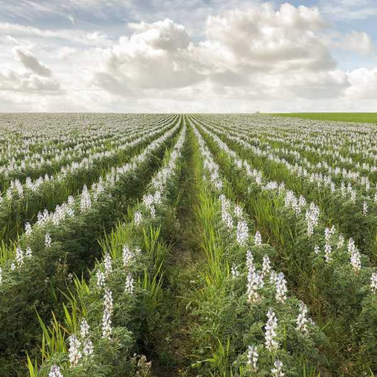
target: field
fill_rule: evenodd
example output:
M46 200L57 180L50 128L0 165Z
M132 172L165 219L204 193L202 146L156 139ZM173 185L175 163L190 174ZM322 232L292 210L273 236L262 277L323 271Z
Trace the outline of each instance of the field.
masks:
M377 124L377 113L277 113L275 114L270 114L283 117L296 118L319 120L328 121L349 122L372 123Z
M93 114L1 114L0 122L0 377L147 376L275 376L374 376L377 372L377 141L375 125L331 122L263 115ZM372 115L363 115L359 121L372 120Z

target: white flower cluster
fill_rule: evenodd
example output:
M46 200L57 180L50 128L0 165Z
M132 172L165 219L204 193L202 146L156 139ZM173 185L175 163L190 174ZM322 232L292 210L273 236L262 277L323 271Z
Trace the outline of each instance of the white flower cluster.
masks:
M45 246L46 248L50 248L52 243L52 241L50 233L46 233L45 238Z
M240 220L239 222L238 220L237 227L236 237L237 243L241 246L246 246L249 235L248 232L248 225L246 221L242 220Z
M353 268L356 273L357 273L360 271L361 267L361 257L360 253L357 248L353 239L351 237L348 242L348 252L350 255L350 261Z
M90 327L88 323L85 318L81 320L80 334L83 344L83 353L85 357L87 357L93 354L94 349L92 341L91 342L89 331Z
M231 275L233 279L235 279L240 276L240 274L237 266L233 265L232 264L231 271Z
M297 326L296 329L301 332L305 335L308 335L309 331L308 327L307 325L309 321L307 316L308 312L308 309L306 305L302 302L301 301L300 306L299 314L296 321Z
M137 227L139 227L141 225L142 221L142 216L141 212L137 211L134 214L134 222Z
M286 192L285 201L285 207L290 208L295 212L296 216L298 216L301 214L302 210L307 204L306 199L302 195L297 199L295 195L292 191L288 191Z
M306 212L305 216L307 223L307 234L309 237L313 235L315 227L317 227L319 222L319 218L320 212L319 207L318 207L312 202L309 207L309 208Z
M267 349L271 352L272 352L278 349L279 345L278 341L276 340L277 336L276 329L277 331L278 322L277 318L273 310L271 309L270 309L267 314L267 322L265 326L265 345Z
M365 200L363 203L363 208L362 212L365 217L368 215L368 204Z
M91 208L92 203L91 202L91 198L90 194L86 185L84 185L81 193L80 204L80 208L81 212L84 212Z
M255 303L260 301L261 297L258 291L264 286L263 276L262 272L256 270L253 261L253 257L249 250L247 253L247 263L248 273L247 277L248 281L247 286L247 295L249 303Z
M375 294L377 294L377 273L372 273L371 280L371 291Z
M233 220L232 216L230 212L230 202L223 194L219 197L221 202L222 216L222 221L225 225L227 227L228 231L231 231L232 230L234 226L233 224Z
M287 285L283 272L280 272L277 276L275 281L276 289L276 294L275 296L276 300L284 304L287 298L286 293L287 295Z
M262 270L264 275L266 275L270 274L271 270L271 263L269 257L266 255L264 255L263 259Z
M104 274L106 278L107 277L111 274L112 270L112 260L110 255L107 251L105 254L104 261L104 266L105 270Z
M248 359L247 364L253 372L257 372L258 369L257 366L259 355L255 346L249 346L248 349L248 356L247 354Z
M105 339L109 340L112 332L112 328L111 325L112 323L111 318L113 310L113 300L112 293L109 288L105 287L104 304L104 310L102 322L102 338Z
M64 377L62 373L61 372L60 367L56 365L52 365L50 369L50 371L48 377Z
M273 377L284 377L285 375L286 374L282 371L283 365L283 363L281 361L277 360L276 359L274 363L274 367L271 371Z
M258 230L255 234L254 239L254 244L257 246L261 246L262 244L262 239L261 235L259 231Z
M125 288L125 292L132 295L134 291L134 280L131 274L129 273L126 278Z
M71 335L69 338L69 344L70 342L69 351L69 360L72 367L77 366L79 362L82 357L82 354L80 350L81 347L81 343L75 335Z
M122 255L123 265L124 267L128 267L132 260L133 260L134 256L134 255L127 245L125 245L123 246Z

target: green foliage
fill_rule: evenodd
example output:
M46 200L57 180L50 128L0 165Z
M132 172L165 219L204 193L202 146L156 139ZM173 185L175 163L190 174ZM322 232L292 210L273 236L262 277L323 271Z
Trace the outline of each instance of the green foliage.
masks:
M348 122L371 123L377 123L377 113L279 113L269 114L282 117L308 119L328 121Z

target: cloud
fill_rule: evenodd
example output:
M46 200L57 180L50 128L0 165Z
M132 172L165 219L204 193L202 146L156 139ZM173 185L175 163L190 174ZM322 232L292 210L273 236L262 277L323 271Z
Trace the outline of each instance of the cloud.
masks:
M63 93L60 83L54 78L50 69L36 58L29 50L23 47L17 46L12 49L13 51L15 60L21 64L21 69L10 69L10 68L0 71L0 90L5 91L28 92L33 92L37 94L59 94Z
M180 23L167 18L147 22L149 15L143 21L128 23L118 30L122 35L116 39L109 38L109 31L61 29L51 30L11 23L0 23L0 33L11 36L4 40L16 60L11 65L4 52L0 52L0 58L3 62L0 72L0 90L5 91L20 104L22 96L33 103L33 109L52 109L114 111L255 111L254 105L261 110L302 110L323 106L335 109L339 106L356 107L377 97L376 69L363 68L346 71L340 69L332 53L347 55L348 51L362 53L365 60L374 49L373 43L368 33L350 30L346 32L334 31L317 8L284 4L278 7L268 4L259 4L243 6L208 16L198 33L192 34L184 21ZM91 9L103 6L103 2L89 0L78 5L71 0L65 16L73 14L76 25L81 25L80 14L75 12L76 7ZM209 12L203 0L191 0L185 6L190 9ZM212 0L209 5L218 4L220 9L228 8L223 0ZM155 0L153 6L167 7L163 0ZM109 2L109 9L116 6L115 2ZM130 1L129 6L132 10L136 3ZM25 38L34 41L27 46ZM144 7L142 0L137 6Z
M18 47L13 48L13 50L16 60L18 60L26 69L31 71L40 76L49 77L51 76L51 70L44 64L38 61L38 60L31 52L24 48L18 46Z
M356 52L362 54L369 54L375 52L375 46L370 35L365 32L358 32L354 30L346 33L335 32L337 31L331 31L322 36L321 36L323 43L327 45L329 49L330 48L336 48L345 51Z
M374 47L372 40L368 34L364 32L359 32L353 31L347 34L342 38L341 45L344 50L357 51L363 53L368 53L373 51Z
M346 96L354 100L373 99L377 98L377 67L372 69L366 68L360 68L353 70L348 73L349 80L351 85L346 92Z
M316 34L317 30L323 29L326 25L319 13L318 9L301 6L297 8L289 4L284 4L276 12L271 4L264 4L258 7L254 7L244 11L236 10L226 12L222 15L208 18L206 26L208 40L201 44L201 57L204 62L235 72L239 71L246 72L265 71L276 72L298 70L314 70L333 69L336 65L327 48Z
M191 46L190 38L183 26L175 23L167 18L163 22L130 24L129 28L135 32L129 37L124 36L112 47L103 51L104 63L103 70L94 74L94 82L105 89L118 94L123 91L142 89L166 89L179 88L195 84L201 80L200 66L195 60Z
M377 6L375 0L320 0L320 8L323 13L335 20L341 21L358 20L364 20L372 17L377 15Z
M66 41L69 43L74 43L82 45L101 47L105 47L114 43L107 37L107 35L99 31L88 32L84 30L60 29L53 30L45 29L13 23L0 22L0 34L4 34L12 36L21 36L29 38L48 39L53 39Z
M102 69L94 73L93 83L103 89L118 95L137 95L149 89L158 89L162 90L200 85L207 81L212 82L212 87L227 86L240 86L255 85L256 73L264 74L267 83L283 81L279 75L285 74L287 80L297 81L297 74L314 76L320 74L323 90L326 91L326 85L339 87L338 82L330 79L335 75L326 72L333 72L336 66L327 46L316 33L327 27L318 10L301 6L297 8L285 3L277 11L269 4L262 5L242 10L225 11L222 15L208 17L206 24L206 33L207 39L198 43L194 43L184 27L168 19L152 23L141 22L128 24L133 33L128 37L124 36L112 47L103 51L102 56L98 58L103 61ZM302 80L302 84L310 82ZM335 93L335 89L328 92Z

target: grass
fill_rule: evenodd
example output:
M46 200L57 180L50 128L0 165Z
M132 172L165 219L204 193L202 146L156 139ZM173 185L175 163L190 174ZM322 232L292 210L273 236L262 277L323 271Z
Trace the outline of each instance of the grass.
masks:
M335 113L325 112L323 113L280 113L268 114L271 115L285 117L293 117L297 118L318 120L339 121L355 122L366 123L373 123L377 124L377 113Z

